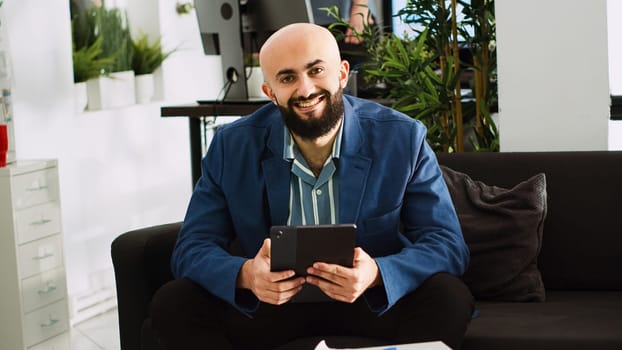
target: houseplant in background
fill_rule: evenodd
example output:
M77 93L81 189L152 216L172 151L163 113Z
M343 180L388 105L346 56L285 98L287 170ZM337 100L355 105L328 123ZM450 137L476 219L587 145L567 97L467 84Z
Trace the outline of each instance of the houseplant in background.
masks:
M152 99L154 91L154 73L162 64L175 50L164 51L161 44L161 36L150 43L148 35L144 33L140 33L137 39L132 39L133 55L132 64L132 68L135 74L135 84L136 100L139 104L148 102Z
M134 73L131 66L133 50L127 16L120 9L91 6L79 9L72 16L72 30L73 40L76 50L92 45L97 39L101 37L101 52L97 57L98 59L113 58L103 69L98 77L87 80L88 104L89 109L102 109L130 105L135 103L134 82Z
M254 52L245 54L244 58L245 72L245 78L246 80L248 97L252 99L268 99L268 97L264 94L262 90L262 86L264 79L263 72L259 64L259 52Z
M84 111L87 105L87 80L94 79L100 77L107 67L114 61L114 57L101 57L102 50L101 47L103 38L99 37L91 44L77 49L74 42L72 56L73 62L74 84L76 107L78 113Z
M96 37L103 37L102 46L102 57L114 57L114 61L105 70L106 74L96 79L92 79L87 82L89 97L89 109L103 109L131 105L135 103L134 73L131 66L133 51L128 21L124 12L117 8L108 9L104 7L95 8L95 21Z
M384 94L376 97L392 99L394 108L422 121L428 127L428 141L436 152L460 152L470 148L477 151L499 151L498 131L490 113L496 109L496 62L494 4L493 0L472 0L468 2L457 0L410 0L397 14L409 28L408 33L399 36L393 33L383 33L367 24L361 33L351 27L338 13L334 7L325 10L338 20L330 28L349 27L363 41L368 56L362 68L368 81L379 82L386 86ZM472 62L463 59L460 54L466 50L473 58ZM464 96L468 89L472 94ZM338 29L337 34L346 30Z

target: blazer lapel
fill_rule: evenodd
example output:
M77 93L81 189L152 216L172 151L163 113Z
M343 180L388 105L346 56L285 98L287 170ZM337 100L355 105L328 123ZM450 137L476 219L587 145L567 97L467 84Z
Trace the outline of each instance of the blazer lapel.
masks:
M341 152L339 164L339 217L341 223L353 223L357 222L372 162L370 158L365 157L361 152L361 145L365 142L361 127L353 109L348 100L344 98L344 131L341 148Z
M362 157L350 156L344 156L340 162L339 179L339 214L341 223L353 223L357 222L362 201L363 195L365 191L368 176L371 165L371 161Z
M262 169L264 176L267 194L268 203L270 214L271 225L284 225L287 221L289 210L289 195L291 168L291 164L287 161L283 159L283 123L274 123L271 128L267 143L271 153L262 161Z

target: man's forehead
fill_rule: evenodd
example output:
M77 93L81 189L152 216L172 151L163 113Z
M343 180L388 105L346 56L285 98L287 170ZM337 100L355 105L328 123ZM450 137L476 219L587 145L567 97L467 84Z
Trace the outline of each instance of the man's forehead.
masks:
M326 61L319 58L312 60L304 64L299 67L295 67L289 66L285 62L285 67L281 68L277 71L276 75L283 75L296 73L297 71L301 69L306 70L312 68L317 65L325 64L327 62Z
M279 41L268 44L263 46L260 52L260 64L271 64L275 68L279 68L299 66L301 67L309 62L319 59L326 62L331 62L333 57L339 60L339 51L337 45L332 43L324 38L310 37L305 36L294 38L290 36Z

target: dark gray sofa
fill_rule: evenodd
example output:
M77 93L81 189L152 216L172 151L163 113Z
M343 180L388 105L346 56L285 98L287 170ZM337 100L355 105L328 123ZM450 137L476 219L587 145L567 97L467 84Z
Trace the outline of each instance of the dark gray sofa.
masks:
M538 173L545 173L547 208L537 265L546 291L545 302L517 302L477 300L478 316L470 323L462 348L466 350L509 349L549 350L554 349L622 349L622 152L588 151L582 152L484 153L438 154L439 163L488 184L508 188ZM116 276L121 350L158 349L151 332L148 312L151 296L164 283L172 278L168 261L181 223L174 223L122 233L112 244L112 257ZM351 346L378 345L367 339L336 338L334 345ZM311 349L318 339L302 339L282 349Z

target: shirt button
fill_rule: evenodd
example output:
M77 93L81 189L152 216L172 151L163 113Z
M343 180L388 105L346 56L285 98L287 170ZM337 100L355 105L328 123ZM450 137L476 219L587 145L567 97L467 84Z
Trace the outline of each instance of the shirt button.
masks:
M318 196L322 194L322 190L320 189L318 189L314 192L316 192L316 196L317 194Z

